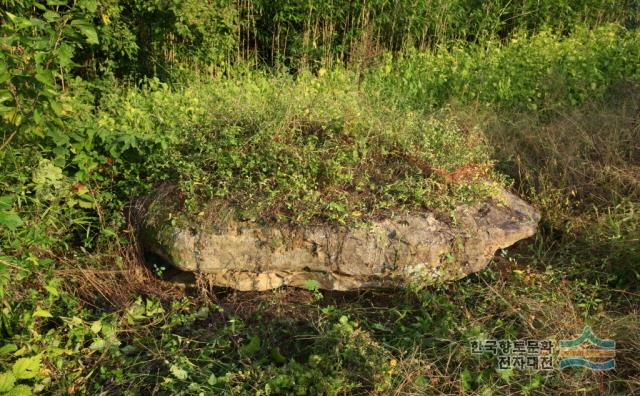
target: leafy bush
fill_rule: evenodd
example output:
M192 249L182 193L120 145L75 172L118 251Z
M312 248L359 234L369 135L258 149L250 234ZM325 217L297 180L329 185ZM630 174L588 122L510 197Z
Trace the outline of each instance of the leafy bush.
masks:
M483 181L489 177L490 161L477 131L463 131L444 116L430 117L385 107L383 103L357 90L355 79L350 73L337 71L321 77L299 76L295 81L289 77L268 78L259 75L198 85L182 90L158 90L128 91L119 96L105 97L97 117L97 136L113 140L119 133L130 139L165 139L170 143L162 155L146 154L137 169L158 180L176 180L189 199L197 197L222 198L246 216L268 220L305 221L320 219L344 222L348 219L396 208L433 208L484 197L492 188ZM122 157L127 161L136 161L126 151L112 152L113 157ZM138 175L126 175L127 184L144 178ZM127 149L141 148L125 145Z
M74 56L77 51L98 42L97 34L90 20L96 8L95 2L85 0L69 6L61 2L62 7L52 6L48 7L36 2L30 1L25 2L9 1L1 12L0 43L0 113L4 138L0 146L0 155L16 135L23 143L44 136L59 138L63 125L63 119L68 110L61 102L59 97L69 80L73 79Z
M473 46L462 46L430 52L414 52L394 58L389 55L386 62L368 76L366 83L371 85L371 90L379 89L381 96L393 98L398 106L407 106L419 110L427 110L440 107L450 101L466 103L492 103L504 108L533 110L540 109L549 110L568 105L579 105L587 99L601 98L608 87L626 79L640 81L640 43L638 30L627 31L616 26L603 26L594 30L578 29L568 37L562 37L545 30L532 36L515 35L508 46L489 41Z

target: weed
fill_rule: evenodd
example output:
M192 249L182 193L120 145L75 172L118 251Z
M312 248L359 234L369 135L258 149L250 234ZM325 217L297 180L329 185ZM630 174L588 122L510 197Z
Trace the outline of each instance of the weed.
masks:
M567 1L291 2L217 2L214 8L200 2L36 1L4 1L0 16L0 343L0 394L254 394L634 394L640 390L638 296L640 165L638 105L639 54L636 4L603 0ZM392 290L321 292L313 282L305 290L283 289L265 293L243 293L212 288L200 277L193 288L159 279L165 263L155 263L155 274L145 266L135 240L136 209L149 192L174 194L184 216L205 214L204 201L226 208L230 216L265 221L355 223L402 210L432 210L487 197L497 185L510 185L543 211L540 234L496 256L490 269L451 284ZM617 343L616 370L602 373L578 369L544 371L498 370L492 356L471 354L470 340L491 338L560 340L575 337L585 325ZM277 69L260 70L267 63Z

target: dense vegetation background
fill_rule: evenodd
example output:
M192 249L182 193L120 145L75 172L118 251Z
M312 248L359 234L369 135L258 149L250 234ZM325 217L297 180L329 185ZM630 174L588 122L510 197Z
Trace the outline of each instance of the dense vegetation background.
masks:
M640 390L639 334L640 266L640 4L633 0L457 0L355 1L1 0L0 23L0 394L391 394L632 393ZM165 280L161 263L143 263L130 216L137 199L161 183L176 182L190 211L197 211L199 196L233 199L244 217L277 212L279 221L349 221L375 209L416 207L439 208L487 192L481 184L455 182L451 176L469 165L492 173L492 180L507 183L543 211L540 235L498 255L489 270L454 284L385 291L340 294L285 289L267 293L238 293L210 288L203 282L185 289ZM564 339L578 335L586 323L600 336L617 340L617 369L604 373L576 369L548 371L496 370L493 357L471 355L468 341L474 337ZM389 161L379 174L366 173L397 152L410 153L439 170L428 177L417 177L404 163Z

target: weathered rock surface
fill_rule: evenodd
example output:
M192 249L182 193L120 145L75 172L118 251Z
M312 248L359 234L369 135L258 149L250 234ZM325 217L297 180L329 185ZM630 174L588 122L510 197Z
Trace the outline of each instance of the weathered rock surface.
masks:
M175 216L160 196L151 204L141 228L142 243L145 249L160 256L182 270L205 273L213 284L243 290L266 290L286 285L302 287L315 280L322 289L343 290L400 285L415 282L422 284L436 281L457 279L484 268L498 249L507 247L535 233L540 216L534 208L513 194L504 191L495 198L480 204L460 206L454 211L453 222L439 220L431 213L405 215L383 220L355 228L320 226L297 228L279 226L265 227L254 223L202 216L202 220L190 223L175 220Z

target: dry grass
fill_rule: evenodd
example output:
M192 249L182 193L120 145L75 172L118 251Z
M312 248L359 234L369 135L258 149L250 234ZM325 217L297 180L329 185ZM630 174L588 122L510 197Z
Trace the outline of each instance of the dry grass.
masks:
M175 300L185 296L185 291L179 284L162 279L153 274L144 261L143 254L136 239L133 229L129 228L127 235L129 235L129 243L125 246L110 247L105 254L95 254L91 256L92 261L80 266L77 260L67 260L71 264L55 271L57 276L64 279L62 287L96 309L103 309L109 311L120 311L128 306L140 296L149 297L163 301ZM113 260L115 256L123 260L118 265L114 265ZM64 262L64 258L57 259ZM113 251L119 252L116 256ZM122 269L113 269L118 267Z
M610 89L604 102L589 103L579 108L563 111L555 110L551 113L519 114L486 114L482 122L487 135L509 174L515 177L521 192L529 194L532 187L538 196L561 196L572 201L570 206L580 205L584 208L594 204L608 206L624 197L635 201L640 200L640 86L629 83L625 83Z

